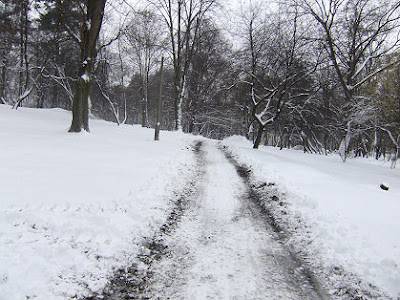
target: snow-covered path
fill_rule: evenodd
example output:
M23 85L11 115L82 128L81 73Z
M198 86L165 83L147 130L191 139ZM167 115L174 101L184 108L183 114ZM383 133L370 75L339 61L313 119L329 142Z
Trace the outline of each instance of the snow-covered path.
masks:
M189 201L187 210L173 233L164 237L164 245L168 247L168 254L161 260L156 262L151 268L153 275L149 292L153 298L170 299L321 299L299 266L286 250L266 221L257 205L250 199L248 189L244 181L237 173L235 167L217 147L214 143L208 141L204 143L200 158L203 171L197 180L199 189Z

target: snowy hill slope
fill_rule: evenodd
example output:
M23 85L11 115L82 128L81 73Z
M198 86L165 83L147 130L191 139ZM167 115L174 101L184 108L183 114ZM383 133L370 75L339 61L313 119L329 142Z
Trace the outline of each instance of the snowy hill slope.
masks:
M240 137L232 137L223 142L233 153L237 160L251 169L258 186L264 183L273 183L279 187L281 201L270 201L277 211L278 216L289 230L293 231L291 243L306 255L313 256L314 268L322 268L321 272L327 272L326 276L330 276L332 285L340 285L340 282L335 283L336 267L343 267L348 271L358 275L386 292L395 299L400 298L400 168L390 170L390 162L379 162L373 159L350 159L344 164L337 155L325 156L306 154L300 151L267 147L262 147L258 150L253 150L251 143ZM302 230L295 218L299 218L305 221L307 227ZM389 186L389 191L385 191L380 188L382 181ZM307 238L311 241L310 245L304 243ZM332 289L339 287L331 285Z
M146 236L164 220L171 191L177 189L191 171L193 161L189 137L175 133L162 132L160 142L153 142L153 131L136 126L121 126L97 120L91 120L91 133L71 134L67 132L71 117L70 113L59 109L41 110L22 108L16 111L5 105L0 106L0 299L62 299L85 293L85 286L94 291L103 287L115 268L128 265L137 252L138 244L136 240Z

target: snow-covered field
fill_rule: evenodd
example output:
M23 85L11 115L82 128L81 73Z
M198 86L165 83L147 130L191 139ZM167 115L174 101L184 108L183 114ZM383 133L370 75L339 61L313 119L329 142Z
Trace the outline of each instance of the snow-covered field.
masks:
M306 154L300 151L267 147L262 147L258 150L253 150L251 143L241 137L233 137L222 142L232 151L239 162L250 167L255 178L260 182L275 183L284 195L289 217L300 217L312 228L306 228L307 232L300 231L291 239L301 247L305 233L315 241L307 247L311 249L300 249L309 254L315 255L321 266L333 271L331 266L342 266L347 270L361 276L396 299L400 297L400 167L390 170L390 162L377 161L373 159L349 159L346 163L342 163L338 155L325 156ZM389 191L385 191L380 188L381 182L389 186ZM291 229L298 225L293 224Z
M85 285L93 291L103 287L114 269L128 264L135 257L140 239L150 234L164 222L167 212L170 193L177 188L191 170L194 161L190 149L191 139L182 134L162 132L159 143L153 141L154 131L135 126L120 126L102 121L91 120L91 133L72 134L67 132L71 117L70 113L62 110L38 110L22 108L17 111L0 104L0 300L39 299L64 299L85 292Z
M91 120L91 133L67 134L71 118L70 113L62 110L39 110L22 108L17 111L0 104L0 299L63 299L83 294L89 289L94 291L102 288L115 269L128 265L135 260L142 238L151 236L165 220L175 191L180 190L195 169L195 158L190 146L194 143L194 137L177 133L161 132L161 141L153 142L153 131L136 126L121 126L97 120ZM299 151L262 147L259 151L253 150L250 143L239 137L232 137L223 142L241 163L248 165L259 182L275 183L285 195L285 209L289 210L287 217L300 216L310 228L309 234L314 240L309 250L324 267L340 265L382 288L394 298L400 297L400 168L390 169L390 164L369 159L350 159L344 165L338 156L322 156L306 154ZM389 186L389 191L384 191L378 187L383 182ZM299 231L299 240L303 237Z

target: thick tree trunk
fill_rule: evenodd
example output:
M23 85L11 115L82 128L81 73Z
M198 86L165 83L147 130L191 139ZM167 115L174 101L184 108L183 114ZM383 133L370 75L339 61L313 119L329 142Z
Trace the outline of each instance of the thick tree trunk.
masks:
M79 72L78 73L79 76L75 93L73 100L73 107L72 112L73 116L71 126L69 132L80 132L82 128L89 132L89 100L92 77L92 72L94 63L96 56L96 45L103 18L106 0L89 0L87 3L87 12L84 16L81 27L80 43L81 51Z
M79 88L79 82L78 82L76 91L73 99L72 112L72 119L71 128L70 126L69 132L80 132L82 127L82 117L83 119L82 112L82 104L83 100L82 99L81 88Z
M73 116L71 126L68 132L80 132L82 128L89 133L89 98L91 86L91 79L89 74L91 73L91 67L84 66L81 67L79 72L80 76L77 83L76 89L73 100L72 114Z

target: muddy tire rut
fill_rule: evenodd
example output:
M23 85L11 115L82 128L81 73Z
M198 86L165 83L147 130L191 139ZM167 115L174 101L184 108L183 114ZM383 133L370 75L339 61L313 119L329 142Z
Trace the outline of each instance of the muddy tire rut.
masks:
M184 193L177 196L166 222L162 225L154 236L144 239L141 252L138 256L135 264L125 269L118 270L101 294L95 294L84 299L312 299L330 299L300 258L289 251L283 243L284 234L265 209L260 205L253 187L248 180L249 170L240 166L214 142L198 142L194 147L198 166L196 174L189 181Z
M164 241L165 236L173 234L175 229L178 224L188 205L189 199L196 193L197 187L197 179L201 174L201 152L202 142L198 141L193 147L198 167L194 177L187 183L183 193L175 193L170 212L164 223L159 229L154 236L144 238L142 244L141 250L136 259L137 262L130 266L116 271L109 283L101 292L93 293L89 296L82 298L82 300L101 300L140 299L154 299L151 289L152 281L154 274L152 266L165 257L170 256L170 251Z

